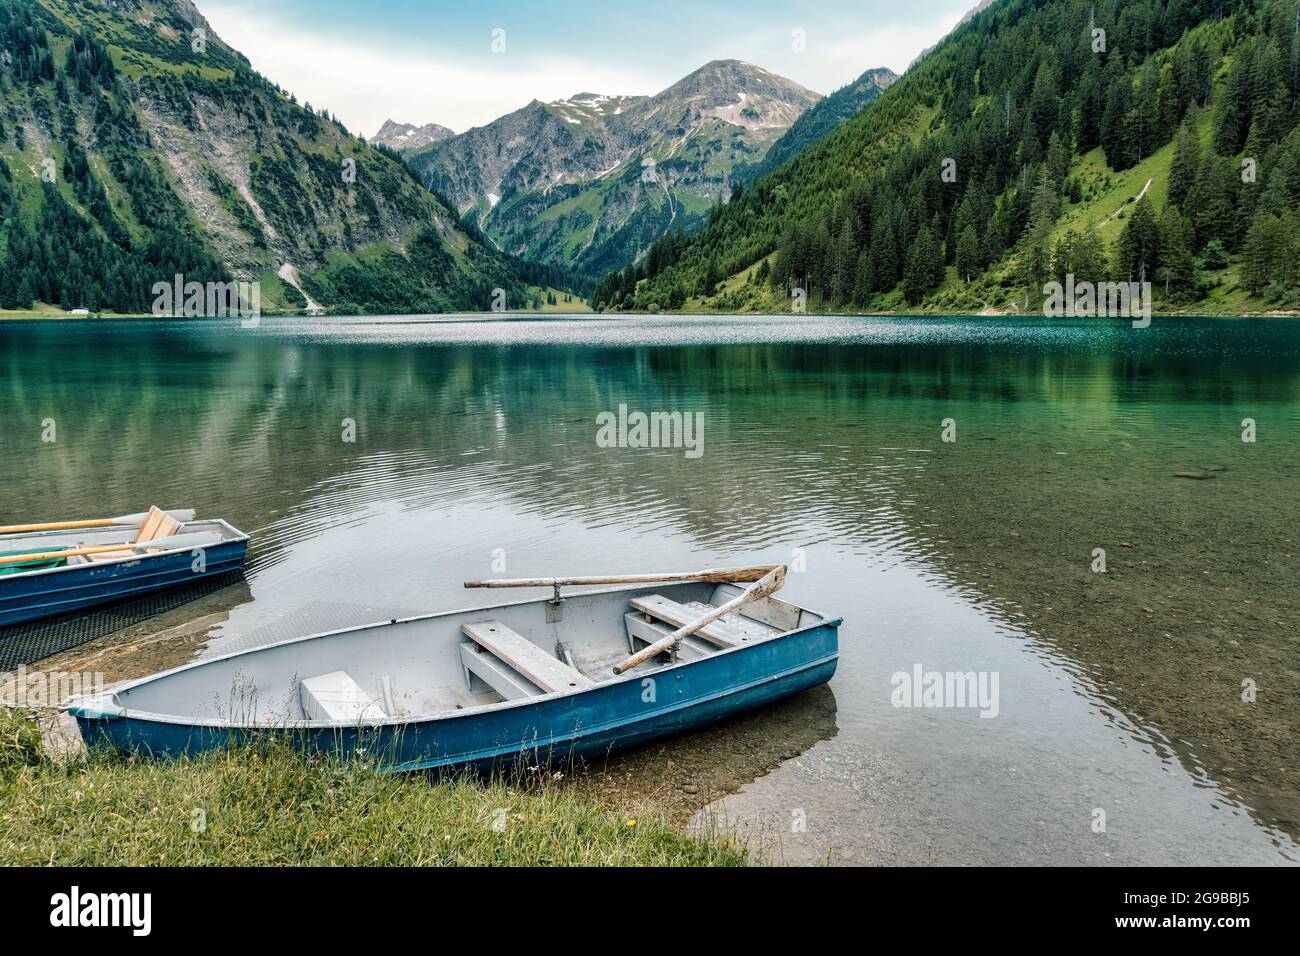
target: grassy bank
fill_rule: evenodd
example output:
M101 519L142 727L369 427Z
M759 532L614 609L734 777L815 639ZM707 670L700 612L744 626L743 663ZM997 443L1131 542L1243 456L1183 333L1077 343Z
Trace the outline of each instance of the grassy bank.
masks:
M536 780L482 783L470 781L437 782L421 775L377 775L355 762L305 758L281 747L247 747L191 759L140 762L100 753L68 762L52 760L44 753L37 725L7 709L0 709L0 864L113 865L740 865L744 855L726 844L703 842L678 833L662 818L629 817L586 803L575 792Z

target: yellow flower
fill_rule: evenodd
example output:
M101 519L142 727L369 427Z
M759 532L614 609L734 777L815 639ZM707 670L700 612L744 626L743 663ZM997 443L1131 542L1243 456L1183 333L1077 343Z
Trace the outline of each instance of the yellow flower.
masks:
M636 819L628 819L626 822L626 826L630 827L634 827L636 824Z

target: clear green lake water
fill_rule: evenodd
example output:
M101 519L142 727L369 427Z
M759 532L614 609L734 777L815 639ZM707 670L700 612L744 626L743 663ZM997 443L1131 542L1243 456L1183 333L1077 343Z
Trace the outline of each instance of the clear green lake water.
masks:
M843 618L840 667L829 687L632 760L645 787L704 789L710 819L736 825L789 861L997 863L1294 863L1300 834L1300 574L1300 320L1158 319L1145 331L1120 322L1019 318L599 317L267 319L255 330L224 322L0 322L0 524L192 505L253 535L246 581L88 649L111 679L136 676L201 655L383 617L491 603L459 583L473 577L557 574L664 570L793 559L788 599ZM987 720L976 709L893 707L891 675L923 669L998 674L998 716ZM703 450L599 447L597 414L629 410L703 413ZM1095 548L1105 549L1107 572L1092 571ZM1255 442L1242 441L1243 419L1255 421ZM56 441L41 440L46 418L56 422Z

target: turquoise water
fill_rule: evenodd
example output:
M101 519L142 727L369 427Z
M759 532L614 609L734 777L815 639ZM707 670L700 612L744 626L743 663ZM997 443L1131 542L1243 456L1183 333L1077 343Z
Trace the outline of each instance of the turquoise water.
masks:
M663 748L672 770L636 767L650 785L742 788L708 810L773 844L785 859L918 862L1285 862L1295 859L1300 822L1300 771L1293 760L1300 717L1296 528L1300 526L1300 322L1293 320L1158 320L1146 331L1122 323L1028 319L637 317L265 320L255 330L219 322L0 322L0 522L192 506L253 534L247 582L90 650L114 680L194 657L342 624L483 602L459 584L465 578L674 569L775 560L794 562L789 599L844 618L841 667L830 687L785 705L775 729L760 716ZM998 674L997 717L969 708L894 707L892 675L927 670ZM704 433L699 458L680 448L600 447L597 415L627 409L700 415Z

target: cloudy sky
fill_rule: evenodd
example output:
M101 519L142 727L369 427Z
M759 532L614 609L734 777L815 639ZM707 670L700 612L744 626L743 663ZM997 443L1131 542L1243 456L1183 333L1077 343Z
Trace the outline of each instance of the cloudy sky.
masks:
M460 132L525 105L530 99L555 100L580 92L652 95L711 59L733 58L749 61L825 95L872 67L887 66L900 73L917 53L946 33L976 0L823 0L803 3L766 0L657 0L621 3L473 0L195 0L217 33L249 58L257 70L317 108L327 107L355 133L371 136L386 118L415 123L438 122ZM493 52L493 31L504 31L504 52ZM796 31L802 31L803 50L797 50Z

